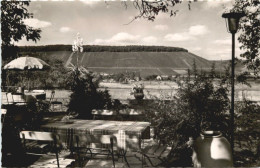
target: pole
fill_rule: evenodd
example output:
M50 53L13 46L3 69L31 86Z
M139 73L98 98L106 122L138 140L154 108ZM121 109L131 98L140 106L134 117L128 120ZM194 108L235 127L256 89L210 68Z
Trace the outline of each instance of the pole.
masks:
M232 62L231 69L232 67L231 72L232 70L231 75L231 110L230 112L231 116L230 120L231 124L230 126L231 132L231 144L232 152L233 154L234 148L234 130L235 132L234 127L234 86L235 88L234 84L235 70L234 72L235 68L235 33L232 33Z

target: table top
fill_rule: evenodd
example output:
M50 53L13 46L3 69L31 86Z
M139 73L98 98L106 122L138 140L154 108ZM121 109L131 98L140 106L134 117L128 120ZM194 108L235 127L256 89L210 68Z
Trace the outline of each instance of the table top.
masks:
M32 92L26 92L23 94L28 95L46 95L46 93L42 93Z
M150 126L150 123L149 122L145 122L125 121L118 121L98 120L78 120L74 119L76 120L69 120L74 123L68 123L61 121L50 123L48 123L42 126L42 128L50 128L63 129L67 129L84 130L82 131L91 130L100 130L117 131L121 130L127 132L141 132L145 130L146 128Z
M45 131L54 132L60 136L62 142L65 142L66 146L70 146L74 141L70 138L78 134L81 139L80 141L84 142L84 138L87 134L96 135L113 135L117 137L118 146L125 150L129 150L133 151L141 149L140 148L141 143L140 139L150 136L150 128L149 130L150 123L148 122L123 121L118 121L98 120L73 120L69 120L74 123L66 123L61 121L53 123L47 123L40 128Z

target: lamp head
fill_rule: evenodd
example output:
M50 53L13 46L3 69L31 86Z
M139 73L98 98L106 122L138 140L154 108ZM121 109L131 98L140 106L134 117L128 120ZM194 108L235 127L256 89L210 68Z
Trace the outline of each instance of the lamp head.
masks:
M228 31L231 33L236 33L238 29L239 23L240 18L246 15L244 14L246 13L239 12L241 13L230 12L232 13L226 13L222 14L222 17L226 19L227 19L228 23Z

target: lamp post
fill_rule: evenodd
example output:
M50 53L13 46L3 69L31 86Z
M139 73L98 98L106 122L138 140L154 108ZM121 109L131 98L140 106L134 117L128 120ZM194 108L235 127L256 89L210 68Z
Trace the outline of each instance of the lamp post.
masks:
M233 154L234 146L234 86L235 68L235 35L238 29L239 23L240 18L246 15L243 13L238 13L233 12L229 13L225 13L221 16L226 19L227 27L228 31L232 34L232 55L231 74L231 100L230 119L230 128L231 138L230 136L232 152Z

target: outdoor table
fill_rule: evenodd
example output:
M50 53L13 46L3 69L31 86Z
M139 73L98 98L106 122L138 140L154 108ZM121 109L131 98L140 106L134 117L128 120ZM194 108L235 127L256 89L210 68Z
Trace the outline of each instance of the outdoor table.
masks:
M36 99L41 100L45 100L46 98L46 92L45 92L41 90L35 90L28 92L24 92L25 96L26 96L30 95L35 97Z
M46 98L46 93L29 92L27 92L23 93L25 94L19 93L13 93L12 95L13 103L17 104L15 105L29 103L35 102L39 100L45 100Z
M99 120L70 120L71 122L66 124L66 122L58 121L59 122L50 123L46 124L41 127L43 131L53 132L59 135L61 140L63 144L68 145L66 146L71 147L73 138L74 135L78 135L80 138L87 134L98 135L113 135L117 137L117 145L122 149L126 151L135 151L140 149L141 145L141 139L150 138L150 122L121 121L117 121Z

